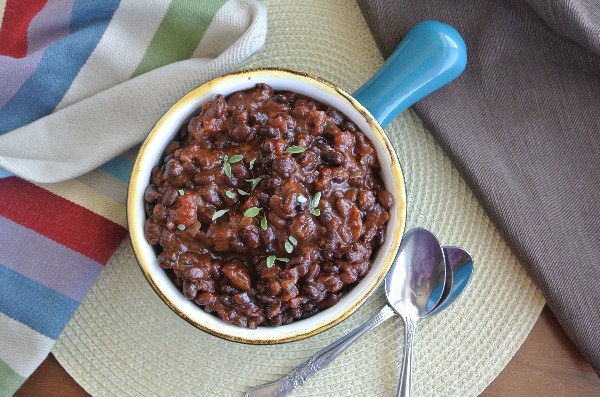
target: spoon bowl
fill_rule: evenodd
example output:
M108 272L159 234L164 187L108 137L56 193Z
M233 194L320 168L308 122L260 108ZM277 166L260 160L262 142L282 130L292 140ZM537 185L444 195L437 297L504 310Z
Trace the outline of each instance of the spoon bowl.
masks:
M443 247L446 265L446 281L441 299L434 309L427 313L424 317L429 317L442 311L455 301L457 297L461 294L466 287L473 273L474 267L474 263L471 254L460 247Z
M423 317L436 306L442 297L446 280L446 268L443 249L434 234L423 228L414 228L407 232L403 237L393 271L388 272L385 281L385 287L386 299L395 312L402 316L413 315Z

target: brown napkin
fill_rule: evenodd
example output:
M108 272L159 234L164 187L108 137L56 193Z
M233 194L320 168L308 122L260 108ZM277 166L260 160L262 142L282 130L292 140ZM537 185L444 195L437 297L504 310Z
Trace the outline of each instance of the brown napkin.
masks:
M410 27L423 20L432 19L453 25L464 37L468 50L468 67L460 78L416 104L414 108L451 157L544 294L548 304L568 334L599 375L600 372L600 6L593 0L545 0L509 1L467 0L445 1L423 0L357 0L383 55L387 57Z

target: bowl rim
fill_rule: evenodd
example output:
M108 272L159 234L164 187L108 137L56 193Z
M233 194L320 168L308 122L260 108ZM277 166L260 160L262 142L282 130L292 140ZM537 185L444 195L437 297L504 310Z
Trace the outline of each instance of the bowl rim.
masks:
M304 339L322 332L340 323L356 311L376 290L382 283L387 273L395 260L403 233L406 226L406 187L403 172L397 154L383 129L371 113L347 92L338 86L318 76L305 72L291 69L274 67L246 69L224 74L208 81L195 88L176 101L158 120L144 139L134 163L129 183L126 210L128 230L135 258L146 280L154 291L167 306L180 317L200 330L229 341L258 345L285 343ZM254 79L256 84L261 82L260 77L267 78L279 77L284 79L300 81L348 103L363 117L378 140L373 144L380 145L389 158L391 165L391 175L395 188L395 212L389 216L397 216L396 226L393 231L391 244L373 281L352 303L348 308L325 322L304 332L299 332L290 336L252 339L222 332L192 319L172 302L156 284L151 267L145 262L140 254L138 245L145 242L143 230L135 221L133 208L137 208L136 195L140 189L145 189L147 184L136 183L140 178L140 163L153 141L169 118L177 114L178 109L200 97L209 98L215 87L230 79L240 78L242 76ZM204 310L198 305L197 310ZM381 251L376 255L383 255Z

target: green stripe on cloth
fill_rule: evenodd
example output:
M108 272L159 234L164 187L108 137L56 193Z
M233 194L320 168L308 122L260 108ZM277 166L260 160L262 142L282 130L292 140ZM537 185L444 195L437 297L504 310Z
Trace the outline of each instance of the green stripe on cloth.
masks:
M149 46L140 63L134 72L132 78L159 67L178 61L190 58L218 10L222 7L226 0L204 0L202 7L198 7L198 0L174 0L170 5L164 18L160 24Z
M6 363L0 359L0 397L9 397L13 395L19 388L24 382L26 378L22 377L18 374Z

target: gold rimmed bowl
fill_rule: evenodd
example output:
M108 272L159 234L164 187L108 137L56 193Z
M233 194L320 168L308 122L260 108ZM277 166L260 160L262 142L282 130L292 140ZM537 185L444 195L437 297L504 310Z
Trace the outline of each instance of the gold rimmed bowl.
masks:
M465 46L457 32L447 25L429 20L414 27L380 71L352 96L339 87L321 78L302 72L276 68L247 70L224 75L210 81L191 91L172 106L156 124L143 143L132 172L128 193L127 212L129 231L135 255L142 271L152 288L167 305L182 318L203 331L232 341L256 344L270 344L299 340L321 332L342 321L354 312L379 286L395 259L406 223L406 194L403 174L396 154L382 127L390 122L400 112L417 100L450 81L462 72L466 58L460 59ZM150 181L151 169L160 162L166 147L176 136L180 128L199 112L201 105L214 99L217 94L227 96L235 92L251 88L259 83L269 84L275 91L290 91L310 97L341 112L363 132L375 146L381 168L380 175L388 191L394 196L395 202L389 211L390 217L387 225L385 242L374 255L371 269L361 281L333 306L311 317L276 327L260 326L254 330L230 324L207 312L185 297L164 269L159 266L155 248L145 240L144 225L146 218L144 207L144 192ZM415 56L419 60L418 65L414 63Z

